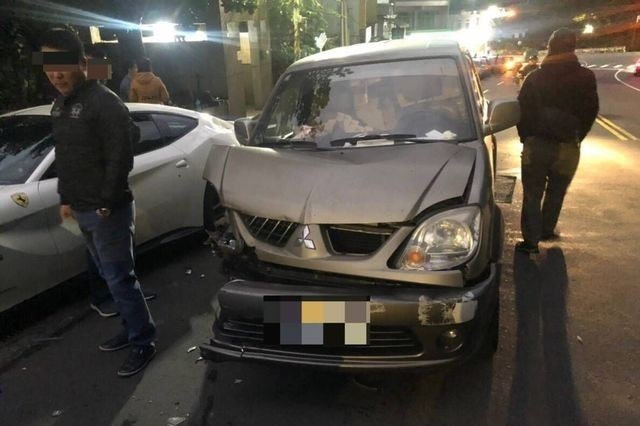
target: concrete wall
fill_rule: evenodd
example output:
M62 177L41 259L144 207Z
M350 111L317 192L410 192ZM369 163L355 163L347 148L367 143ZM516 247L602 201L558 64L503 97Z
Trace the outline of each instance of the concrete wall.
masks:
M272 68L270 50L270 33L268 23L266 19L266 12L264 4L251 15L244 13L225 13L221 8L221 18L222 30L225 41L226 79L229 92L229 109L230 115L241 116L246 115L247 109L260 110L264 105L273 87ZM240 59L240 22L246 22L249 42L249 63L242 63Z

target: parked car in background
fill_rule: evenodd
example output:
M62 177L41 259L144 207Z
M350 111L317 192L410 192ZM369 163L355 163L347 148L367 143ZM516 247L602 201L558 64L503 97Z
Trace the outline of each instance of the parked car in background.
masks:
M54 142L51 133L50 104L14 112L0 116L0 313L25 300L81 273L86 269L85 245L76 221L62 222L58 214L59 198L57 191ZM208 115L173 107L136 103L127 105L134 121L140 130L140 139L134 144L135 162L129 179L136 203L136 244L142 249L176 238L203 227L203 197L205 185L202 175L206 159L213 145L237 145L231 123Z
M213 232L230 280L218 292L213 303L215 316L210 343L201 345L202 356L211 360L260 361L295 366L303 365L357 371L407 368L444 369L477 355L492 356L497 346L499 319L499 291L503 228L502 214L494 199L495 133L517 124L520 115L517 100L486 102L472 61L454 42L395 40L337 48L304 58L290 66L279 80L258 120L242 119L235 121L236 136L243 145L213 148L204 174L214 195L209 210L226 215L227 223Z
M473 63L480 78L483 79L489 77L493 72L493 66L487 57L478 57L473 59Z

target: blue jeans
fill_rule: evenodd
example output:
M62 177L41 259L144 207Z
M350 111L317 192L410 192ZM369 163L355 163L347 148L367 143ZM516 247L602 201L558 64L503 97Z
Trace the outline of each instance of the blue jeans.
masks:
M89 287L89 297L90 303L97 306L109 300L112 300L112 296L106 283L102 278L91 253L87 248L86 252L87 262L87 279Z
M521 229L524 241L531 245L537 245L542 236L554 234L565 196L578 167L580 156L580 149L578 143L560 143L536 137L530 137L525 140L521 157L523 194L523 202L521 216Z
M122 318L130 343L135 346L147 346L152 344L156 333L155 325L143 295L140 284L136 276L133 252L134 218L134 204L130 203L112 211L108 217L102 217L94 211L74 211L75 217L84 236L89 250L100 274L107 284Z

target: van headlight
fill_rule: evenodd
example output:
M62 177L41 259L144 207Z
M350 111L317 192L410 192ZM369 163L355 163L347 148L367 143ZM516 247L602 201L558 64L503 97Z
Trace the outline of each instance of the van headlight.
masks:
M480 241L481 211L478 206L470 206L446 211L430 217L416 227L398 263L397 267L404 270L441 270L455 267L468 261L475 253Z

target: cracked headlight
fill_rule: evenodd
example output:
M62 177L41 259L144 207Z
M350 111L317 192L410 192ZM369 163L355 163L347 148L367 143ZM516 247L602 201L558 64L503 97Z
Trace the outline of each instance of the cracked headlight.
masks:
M469 260L474 254L478 246L480 237L481 211L479 207L470 206L449 210L432 216L417 226L410 239L398 263L398 268L405 270L441 270L455 267Z

